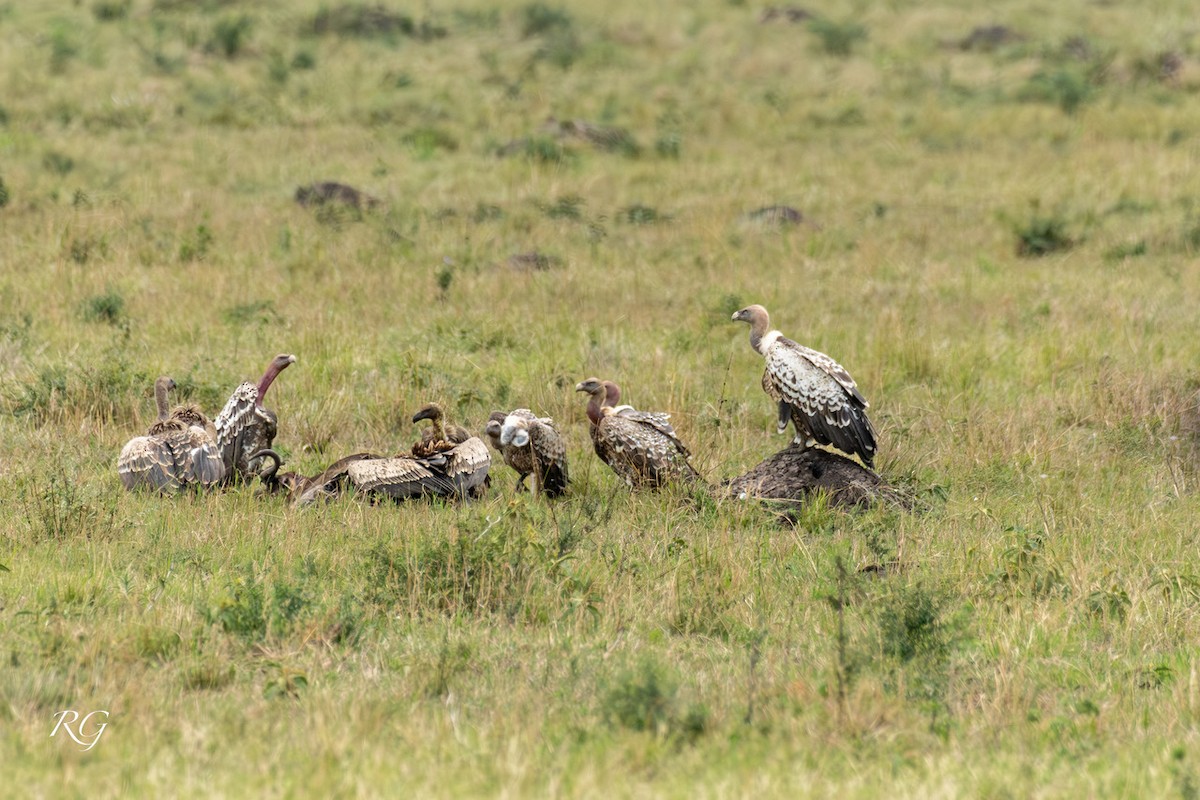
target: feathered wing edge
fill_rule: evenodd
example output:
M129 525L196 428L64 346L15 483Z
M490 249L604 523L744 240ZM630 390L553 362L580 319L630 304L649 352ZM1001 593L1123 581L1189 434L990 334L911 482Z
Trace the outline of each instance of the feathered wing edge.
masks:
M846 370L827 356L782 337L775 346L786 347L792 355L803 360L835 381L841 390L842 402L833 408L819 402L800 403L787 396L783 387L778 385L770 367L770 357L762 378L762 385L765 392L779 404L779 432L785 431L789 415L799 435L809 435L820 444L833 446L846 453L857 455L867 467L873 468L873 460L877 450L876 434L865 410L869 405Z

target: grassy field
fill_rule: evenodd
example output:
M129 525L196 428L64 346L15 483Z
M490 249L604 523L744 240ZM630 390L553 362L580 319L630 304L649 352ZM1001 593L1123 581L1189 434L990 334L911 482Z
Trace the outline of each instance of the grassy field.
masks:
M797 23L741 2L381 3L208 0L9 0L0 12L0 796L200 796L1200 797L1200 450L1200 33L1193 2L970 2L820 3ZM405 449L418 435L407 417L431 399L477 430L492 409L527 405L557 420L569 441L574 492L554 504L513 492L514 472L495 464L491 496L477 504L370 507L350 499L299 511L247 489L169 499L124 493L115 474L116 453L153 418L151 382L164 373L214 415L237 382L257 376L277 351L299 356L271 391L289 467L311 473L350 451ZM617 380L637 407L668 410L708 481L735 476L782 446L746 334L729 313L760 301L784 334L836 357L871 400L882 476L915 498L913 507L844 512L815 501L788 527L767 508L677 492L631 496L592 454L578 381L590 375ZM370 211L297 206L295 188L323 179L349 183L382 201ZM104 735L89 752L50 731L62 709L109 711ZM782 203L802 212L799 226L752 220L748 212ZM605 127L594 142L548 118ZM509 261L536 251L537 270ZM1011 35L969 38L991 24Z

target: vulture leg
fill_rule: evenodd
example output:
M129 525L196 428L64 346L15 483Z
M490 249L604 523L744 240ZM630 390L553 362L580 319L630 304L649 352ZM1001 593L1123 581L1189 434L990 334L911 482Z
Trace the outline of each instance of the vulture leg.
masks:
M528 489L525 485L525 481L529 474L520 474L514 488L515 492L527 491Z

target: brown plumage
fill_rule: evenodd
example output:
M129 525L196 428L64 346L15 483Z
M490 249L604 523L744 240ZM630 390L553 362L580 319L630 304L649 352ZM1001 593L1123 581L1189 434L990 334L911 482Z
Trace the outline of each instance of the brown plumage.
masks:
M794 442L807 448L815 444L831 445L848 454L857 455L867 467L872 467L877 448L875 432L866 414L869 405L846 370L829 356L801 345L785 337L777 330L769 330L769 312L760 305L752 305L733 314L732 320L750 323L750 343L754 350L764 356L767 365L762 378L763 390L776 402L778 409L778 431L783 434L790 420L795 430Z
M181 406L168 415L167 392L176 386L171 378L164 376L155 381L155 396L158 415L145 436L136 437L124 445L118 459L118 475L128 491L143 488L170 494L188 485L210 486L220 481L224 475L224 466L210 431L211 423L195 406Z
M267 494L286 493L291 504L299 506L306 505L324 499L332 499L340 493L346 482L349 465L357 461L382 458L372 453L359 453L340 459L319 474L309 477L293 472L279 473L283 461L275 450L265 449L255 453L253 457L274 462L260 470L259 476Z
M414 456L425 457L451 449L473 437L469 431L460 426L447 423L443 409L436 403L428 403L420 408L411 419L414 424L424 420L430 420L430 425L421 431L421 439L413 445L411 452Z
M348 464L346 473L350 482L360 493L374 497L390 498L398 501L421 496L466 497L478 497L486 488L490 458L487 447L481 439L472 436L451 448L426 457L406 455L358 460Z
M576 385L576 390L590 394L588 413L595 452L631 488L657 488L671 481L700 481L700 476L688 462L689 452L679 439L669 421L669 415L661 412L641 412L629 406L612 405L620 398L620 388L611 382L590 378Z
M296 361L295 355L281 354L274 358L257 385L249 382L238 385L215 421L216 440L225 468L225 480L248 479L257 471L262 459L252 455L271 447L277 431L277 415L263 406L266 393L280 372Z
M530 475L534 476L534 491L553 497L562 496L569 482L565 445L552 419L538 417L528 409L517 409L507 414L499 411L492 413L485 431L494 448L500 452L506 464L518 472L519 477L517 487L521 487Z

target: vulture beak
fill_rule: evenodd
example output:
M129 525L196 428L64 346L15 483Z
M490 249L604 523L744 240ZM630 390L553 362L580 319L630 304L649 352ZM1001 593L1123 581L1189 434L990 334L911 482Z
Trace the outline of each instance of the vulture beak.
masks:
M429 419L435 419L438 414L439 409L432 404L421 409L412 417L412 421L414 424L422 420Z
M745 308L734 313L731 318L731 321L742 321L746 318L745 313L746 315Z

